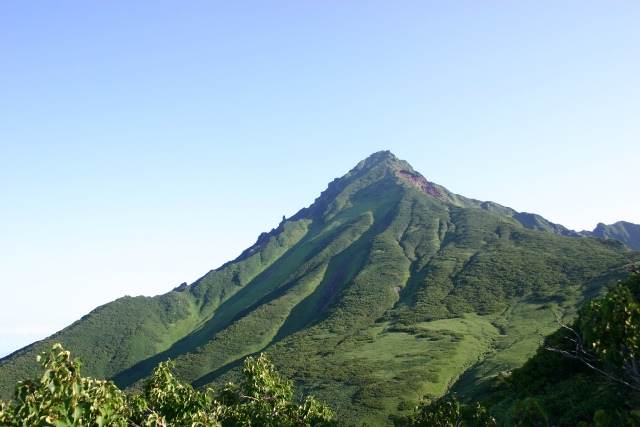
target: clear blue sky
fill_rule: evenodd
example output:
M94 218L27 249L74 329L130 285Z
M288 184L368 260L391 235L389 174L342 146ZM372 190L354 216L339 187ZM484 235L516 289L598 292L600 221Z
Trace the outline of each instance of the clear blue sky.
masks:
M640 221L640 200L637 196L640 126L640 3L628 1L268 1L98 1L4 1L0 8L0 357L62 328L98 306L124 295L156 295L193 280L234 257L282 219L311 204L328 183L374 152L389 149L431 180L467 197L498 202L520 211L535 212L575 230L593 229L598 222Z

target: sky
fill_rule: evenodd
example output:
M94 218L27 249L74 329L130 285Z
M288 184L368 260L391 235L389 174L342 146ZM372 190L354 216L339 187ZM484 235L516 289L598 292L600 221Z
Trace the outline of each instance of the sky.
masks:
M373 152L389 150L430 180L466 197L497 202L522 212L532 212L574 230L593 230L598 222L640 222L640 200L637 196L640 129L640 2L627 1L284 1L19 1L0 0L0 357L63 328L100 305L126 295L157 295L194 280L237 256L264 232L313 202L334 178L340 177Z

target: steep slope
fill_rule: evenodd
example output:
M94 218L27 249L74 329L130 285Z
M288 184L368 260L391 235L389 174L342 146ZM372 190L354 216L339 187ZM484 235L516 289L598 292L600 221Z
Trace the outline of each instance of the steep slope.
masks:
M266 350L282 372L295 379L299 387L334 405L348 419L384 425L387 414L403 407L410 408L421 395L438 396L452 386L466 394L481 395L498 372L519 366L536 350L540 335L555 330L555 316L570 316L582 301L601 292L602 285L623 276L632 252L618 241L587 238L570 238L540 217L523 215L497 204L464 198L426 180L407 163L384 151L365 159L344 176L333 181L315 202L267 233L233 261L188 285L156 298L123 298L102 307L50 338L26 348L0 361L2 393L35 367L34 355L58 341L85 360L87 375L114 379L120 387L135 387L157 363L168 358L175 359L177 376L198 386L231 379L244 357Z

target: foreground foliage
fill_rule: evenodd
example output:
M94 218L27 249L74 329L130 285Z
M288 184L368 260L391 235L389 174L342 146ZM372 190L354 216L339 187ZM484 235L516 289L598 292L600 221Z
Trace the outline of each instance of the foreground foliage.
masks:
M478 403L472 406L468 405L463 405L453 396L447 396L433 401L429 403L423 402L416 407L413 415L392 417L395 427L497 427L497 422L492 416L488 414L487 409Z
M576 348L572 355L584 363L613 380L625 385L636 393L640 392L640 269L634 267L634 273L628 281L618 283L611 288L605 298L593 300L587 304L576 322L577 336L583 340L576 339ZM592 365L593 361L602 363L602 369Z
M334 414L327 406L310 397L299 402L295 402L292 383L275 372L267 357L262 355L256 359L250 358L246 359L243 370L244 380L238 385L229 384L217 397L210 388L200 391L178 381L170 372L171 362L161 363L146 381L144 392L129 398L112 383L81 377L80 372L82 364L79 359L71 359L70 353L57 344L39 360L45 372L39 381L28 379L20 383L15 392L15 401L0 402L0 426L52 426L59 427L102 426L124 427L189 426L262 426L295 427L313 426L328 427L337 425Z

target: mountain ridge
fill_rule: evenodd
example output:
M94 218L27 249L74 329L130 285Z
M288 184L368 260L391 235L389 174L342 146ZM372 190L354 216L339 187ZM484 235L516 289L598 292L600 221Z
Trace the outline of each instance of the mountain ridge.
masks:
M405 161L399 159L388 150L374 153L361 162L344 176L340 178L335 178L310 207L302 209L289 219L293 220L303 217L312 209L315 204L323 201L331 191L332 187L337 185L343 180L364 167L387 160L400 162L396 172L399 177L414 185L422 191L434 197L443 198L454 204L465 207L475 207L513 218L526 228L572 237L587 237L608 238L620 241L633 250L640 250L640 225L624 221L619 221L613 224L598 223L593 231L584 230L576 231L559 224L550 221L538 214L525 212L520 212L492 201L483 201L458 195L435 183L429 181L421 174L413 169L411 165ZM285 219L283 217L283 222L269 232L262 232L255 244L248 248L237 258L222 265L219 269L239 260L253 252L271 236L279 231Z
M483 393L496 372L519 365L535 350L537 333L549 333L555 328L554 317L540 314L549 310L570 317L582 301L601 292L603 284L622 277L632 251L613 239L571 238L540 216L521 215L499 204L468 199L427 180L408 163L386 151L372 154L340 178L335 178L314 202L260 237L237 258L189 284L157 297L124 297L98 308L60 332L0 360L1 386L6 395L10 380L23 378L35 363L28 360L56 340L86 360L89 375L114 379L120 387L136 387L160 360L175 359L178 377L199 386L232 378L243 357L267 350L280 368L303 388L342 408L350 419L365 419L380 425L384 411L420 396L438 396L454 384L469 394Z

